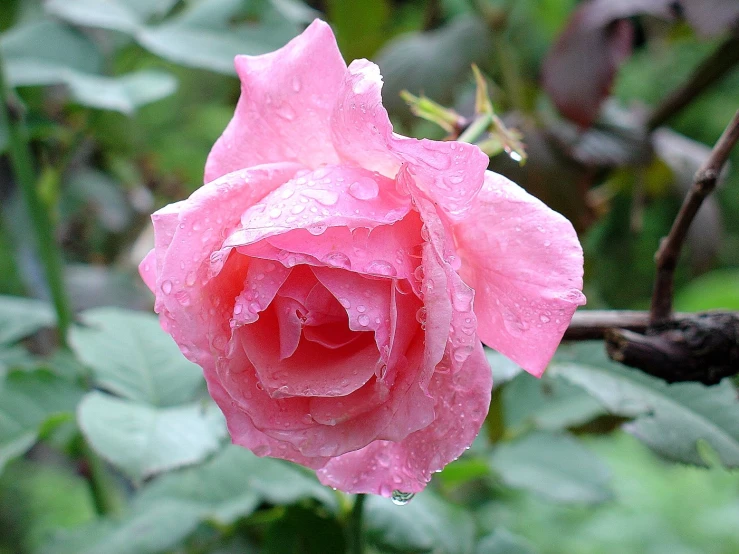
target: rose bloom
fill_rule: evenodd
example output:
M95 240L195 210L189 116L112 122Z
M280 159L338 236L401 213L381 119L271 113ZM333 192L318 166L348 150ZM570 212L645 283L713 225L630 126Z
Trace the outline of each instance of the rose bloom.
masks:
M203 367L210 393L225 414L232 440L259 455L281 458L316 469L322 483L349 492L391 496L394 491L419 492L432 476L471 445L487 414L493 379L480 341L504 354L534 375L541 376L578 305L582 304L582 251L570 222L505 178L486 170L489 158L473 144L412 139L395 134L381 101L382 80L377 65L363 59L345 65L328 24L317 20L299 36L273 54L235 59L243 90L235 114L206 161L205 184L190 197L153 213L155 247L140 264L140 275L155 294L162 327L171 334L186 357Z

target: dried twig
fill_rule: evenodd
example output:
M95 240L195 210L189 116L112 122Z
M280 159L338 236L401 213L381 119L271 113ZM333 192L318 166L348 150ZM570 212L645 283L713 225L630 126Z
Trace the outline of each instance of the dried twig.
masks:
M650 312L611 311L605 312L581 312L576 314L565 335L565 340L604 339L609 356L616 361L639 369L670 382L695 381L710 385L739 372L739 312L710 312L698 314L672 314L673 276L689 228L703 201L712 191L731 150L739 139L739 111L737 111L705 162L699 170L668 235L662 242L655 257L657 270Z
M668 321L672 314L673 282L674 272L689 228L704 199L710 194L715 187L717 179L733 147L739 139L739 111L737 111L704 164L696 174L693 185L687 195L668 235L661 243L656 255L657 272L650 310L650 323L654 325Z

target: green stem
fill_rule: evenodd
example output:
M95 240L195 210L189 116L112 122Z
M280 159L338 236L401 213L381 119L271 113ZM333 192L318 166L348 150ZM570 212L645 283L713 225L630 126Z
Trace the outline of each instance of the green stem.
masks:
M32 223L37 252L44 268L46 280L57 316L61 346L67 346L67 332L72 320L72 311L64 289L63 274L63 261L55 241L53 229L48 210L39 196L31 151L29 147L27 132L21 117L11 109L9 89L5 79L5 67L0 53L0 122L5 121L8 134L8 155L24 200L25 206Z
M363 514L363 509L367 494L357 494L356 498L347 522L347 536L348 542L347 547L347 552L351 554L364 554Z
M5 78L5 65L0 52L0 124L6 123L8 138L8 155L32 225L38 255L43 265L47 283L56 313L60 344L64 349L68 348L67 335L73 318L71 306L67 297L64 285L62 256L55 240L53 226L47 208L39 195L32 153L29 146L27 131L21 116L11 106L9 88ZM96 505L100 514L114 513L119 511L120 505L114 494L104 463L83 439L82 454L88 462L90 470L89 482ZM80 376L83 382L87 383L88 379L84 374Z
M479 140L488 130L493 120L491 114L487 113L484 113L477 116L473 121L458 138L457 141L469 143L473 144Z
M99 515L118 515L122 513L123 507L120 496L116 495L114 486L112 482L112 477L106 468L104 462L92 449L83 437L81 451L83 456L87 462L89 470L89 484L96 510Z

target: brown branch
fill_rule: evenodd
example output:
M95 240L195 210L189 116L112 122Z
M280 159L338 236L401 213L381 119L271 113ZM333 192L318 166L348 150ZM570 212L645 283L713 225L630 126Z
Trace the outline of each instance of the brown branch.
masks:
M603 340L611 330L622 329L642 334L646 333L649 326L649 311L615 310L583 310L575 313L564 335L563 341ZM691 319L700 314L690 313L675 313L674 318L675 322L680 322ZM734 318L739 319L739 312L727 312Z
M683 108L690 104L693 100L732 69L739 61L739 28L707 58L697 68L683 85L679 87L666 97L662 103L653 111L647 122L647 128L651 131L662 125Z
M738 110L714 147L707 160L696 174L693 185L687 195L668 235L661 243L656 255L657 272L650 310L650 324L658 324L669 320L672 315L673 282L674 272L689 228L704 199L713 191L722 168L726 161L731 150L739 138L739 112Z

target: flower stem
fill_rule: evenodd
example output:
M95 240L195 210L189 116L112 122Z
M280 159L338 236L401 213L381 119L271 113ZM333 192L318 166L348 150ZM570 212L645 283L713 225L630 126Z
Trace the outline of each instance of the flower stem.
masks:
M364 554L363 514L363 509L366 498L366 494L357 494L347 522L347 552L351 554Z
M38 255L43 265L47 283L56 313L61 346L67 346L67 334L72 318L72 311L64 287L62 258L55 241L52 224L48 214L48 207L44 205L38 193L37 182L33 165L33 158L28 142L27 131L19 113L11 107L9 89L5 79L5 66L0 54L0 123L5 122L8 136L8 153L11 165L23 197L26 209L31 221Z
M492 122L492 115L488 113L482 113L475 118L472 122L458 138L457 141L473 144L479 140L488 130Z

